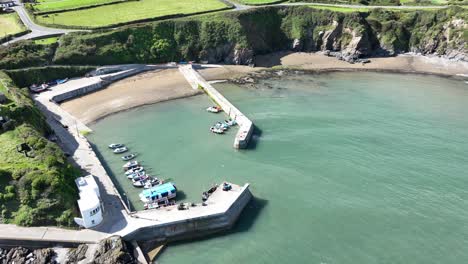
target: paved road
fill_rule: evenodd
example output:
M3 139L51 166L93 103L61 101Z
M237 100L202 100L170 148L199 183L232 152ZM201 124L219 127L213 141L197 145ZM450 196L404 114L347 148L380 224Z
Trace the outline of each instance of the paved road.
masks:
M71 30L51 28L38 25L30 18L22 3L16 0L16 6L13 7L26 27L33 31L30 33L14 39L11 41L5 43L2 45L7 45L16 42L20 40L29 39L40 37L43 37L51 35L62 34L66 34L66 33L75 31L77 30Z

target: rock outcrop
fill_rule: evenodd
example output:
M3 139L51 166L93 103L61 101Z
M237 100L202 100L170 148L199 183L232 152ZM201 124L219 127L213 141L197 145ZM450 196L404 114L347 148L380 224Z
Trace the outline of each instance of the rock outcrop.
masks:
M94 258L91 264L126 264L137 263L133 256L129 247L125 242L120 236L113 236L106 239L100 241L97 249L94 254Z
M0 264L42 264L57 263L54 260L55 252L51 248L31 250L23 247L16 247L8 250L0 248Z

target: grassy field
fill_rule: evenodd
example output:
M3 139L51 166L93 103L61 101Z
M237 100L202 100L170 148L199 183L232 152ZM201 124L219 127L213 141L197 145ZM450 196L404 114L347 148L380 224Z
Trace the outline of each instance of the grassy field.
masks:
M36 2L38 3L37 4L33 4L35 11L43 12L63 10L76 8L101 4L122 1L120 0L40 0Z
M227 7L227 5L217 0L180 0L176 1L172 0L142 0L138 1L134 1L118 4L103 6L89 9L65 12L53 14L46 16L36 16L38 23L71 26L77 26L93 28L100 27L137 20L155 18L163 16L178 14L190 14L198 12L208 11L221 9Z
M49 38L34 40L35 45L36 44L43 45L47 45L52 44L57 42L60 37L51 37Z
M26 29L16 13L11 13L7 14L4 14L0 15L0 38L2 38L6 36L7 35L19 33L23 31L26 31Z
M243 4L252 5L261 5L265 4L266 5L276 3L285 2L288 0L238 0L236 1Z

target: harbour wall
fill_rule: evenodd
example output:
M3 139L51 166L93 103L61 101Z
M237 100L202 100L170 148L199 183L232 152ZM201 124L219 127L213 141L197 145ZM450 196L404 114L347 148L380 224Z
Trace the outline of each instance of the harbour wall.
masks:
M151 66L141 66L134 68L128 69L115 73L103 75L94 83L70 90L64 92L56 95L52 97L52 100L57 103L61 103L65 101L73 99L99 90L104 88L113 82L150 70L157 69L157 67Z
M230 206L224 211L220 213L207 214L203 216L193 217L188 217L182 220L152 225L139 228L134 231L122 237L126 240L136 240L140 241L147 240L158 241L163 242L197 238L211 234L228 230L234 225L242 211L252 198L252 195L249 189L249 184L245 184L242 188L241 192Z
M239 126L239 129L235 137L233 146L238 149L247 148L253 133L254 127L253 122L220 93L197 72L194 70L192 65L181 65L179 68L187 80L194 89L200 88L204 90L209 97L217 104L218 104L229 117L237 122Z

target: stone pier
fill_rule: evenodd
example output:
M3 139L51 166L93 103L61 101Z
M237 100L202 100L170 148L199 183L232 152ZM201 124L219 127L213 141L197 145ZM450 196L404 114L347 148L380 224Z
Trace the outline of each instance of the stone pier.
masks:
M237 108L228 100L200 75L197 71L192 68L194 67L191 64L187 65L180 65L179 69L185 77L193 89L203 89L210 97L214 102L220 106L223 110L231 119L236 120L239 126L239 129L235 137L233 146L238 149L247 148L253 132L254 126L252 121L248 118Z

